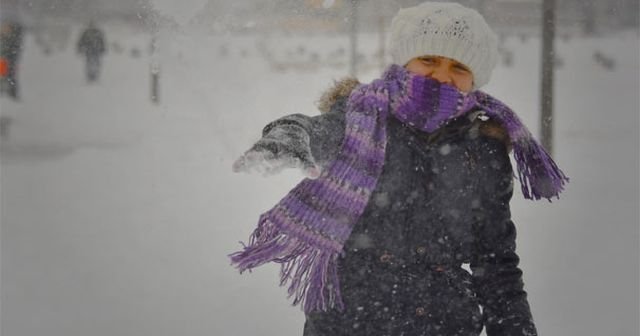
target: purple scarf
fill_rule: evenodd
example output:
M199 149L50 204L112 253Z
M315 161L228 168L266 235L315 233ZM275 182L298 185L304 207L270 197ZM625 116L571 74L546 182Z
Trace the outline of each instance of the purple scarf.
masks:
M345 134L341 150L335 159L328 164L317 179L304 179L270 210L260 216L258 225L244 249L231 255L232 263L242 272L272 261L281 264L281 286L289 283L288 294L294 297L293 304L301 304L305 312L324 311L333 308L344 309L337 272L338 257L354 226L366 207L383 169L387 139L387 119L390 114L405 124L426 132L433 132L452 120L471 111L480 109L506 129L511 140L523 193L526 198L535 199L557 197L568 180L547 153L533 138L511 109L496 99L480 91L464 94L453 87L422 76L414 75L399 65L391 65L382 77L367 85L362 85L352 92L347 103Z

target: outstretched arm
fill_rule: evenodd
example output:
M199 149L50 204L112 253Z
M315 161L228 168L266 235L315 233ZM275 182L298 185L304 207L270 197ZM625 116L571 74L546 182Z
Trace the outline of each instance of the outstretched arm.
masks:
M331 112L312 117L301 114L290 115L276 120L268 124L263 130L263 137L234 163L234 171L256 171L268 174L276 173L285 168L301 168L305 174L311 177L317 177L322 166L329 162L337 155L344 136L344 113L340 110L343 102L338 102Z

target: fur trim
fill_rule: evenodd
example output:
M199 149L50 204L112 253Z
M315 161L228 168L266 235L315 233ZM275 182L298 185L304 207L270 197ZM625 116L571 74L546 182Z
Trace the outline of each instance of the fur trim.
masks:
M334 104L341 98L347 98L350 94L360 83L356 78L352 77L346 77L338 81L334 81L334 85L330 88L324 92L317 103L319 109L321 113L328 113L331 109Z
M510 153L512 149L511 140L507 132L501 124L496 121L490 119L486 121L483 121L480 125L480 132L482 135L496 139L504 143Z

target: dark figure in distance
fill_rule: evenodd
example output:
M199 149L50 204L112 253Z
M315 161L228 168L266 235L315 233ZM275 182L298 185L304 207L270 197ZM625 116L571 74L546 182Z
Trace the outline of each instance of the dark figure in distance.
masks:
M77 43L77 49L78 53L84 55L86 59L86 77L88 82L93 82L98 79L101 65L101 58L106 51L106 47L104 33L91 22L88 27L85 29Z
M23 30L20 24L12 22L3 22L0 28L0 92L6 93L16 101L19 97L19 91L17 75L19 58L22 47L22 42Z

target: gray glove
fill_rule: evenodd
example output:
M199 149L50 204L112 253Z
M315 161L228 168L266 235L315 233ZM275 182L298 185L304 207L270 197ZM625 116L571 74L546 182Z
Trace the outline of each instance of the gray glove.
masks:
M316 164L311 152L309 136L305 129L298 125L294 124L282 124L274 127L246 152L238 159L233 163L233 172L258 172L264 175L272 175L280 172L286 168L299 168L308 177L315 178L320 175L320 168Z

